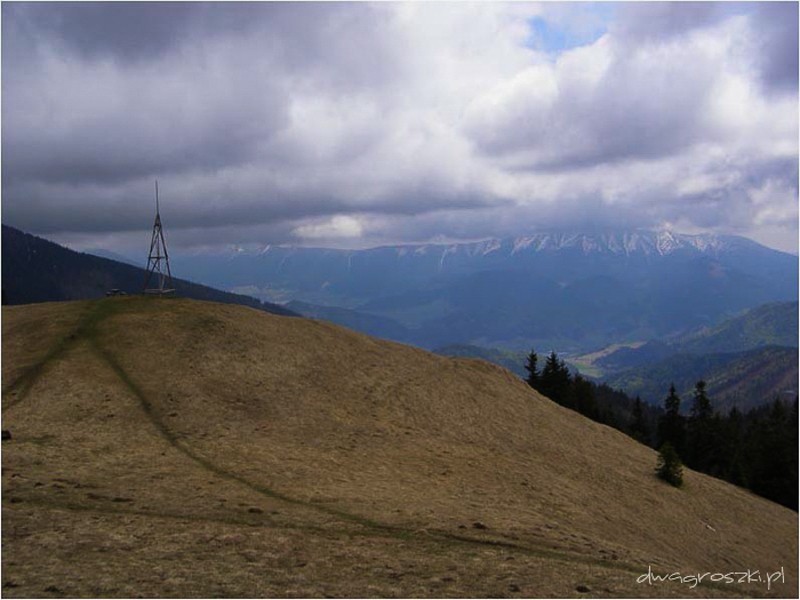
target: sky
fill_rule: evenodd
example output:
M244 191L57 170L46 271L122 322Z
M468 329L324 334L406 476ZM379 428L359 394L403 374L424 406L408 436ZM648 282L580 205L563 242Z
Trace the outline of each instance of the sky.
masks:
M798 4L794 2L452 3L46 3L2 2L2 222L79 249L100 248L135 255L148 246L154 213L154 180L159 182L162 222L172 251L215 251L237 246L280 244L361 248L383 244L486 239L555 229L568 231L650 229L744 235L773 248L798 253Z

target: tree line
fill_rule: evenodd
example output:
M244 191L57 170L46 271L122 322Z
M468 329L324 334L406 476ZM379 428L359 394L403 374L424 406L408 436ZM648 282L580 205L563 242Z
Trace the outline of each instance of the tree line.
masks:
M573 374L555 352L550 352L540 368L538 355L532 350L526 359L527 383L536 390L561 405L576 411L596 421L614 427L650 447L661 450L667 444L683 464L693 469L733 483L794 510L798 509L798 401L789 404L777 398L771 403L743 412L734 407L725 414L715 411L704 381L697 381L687 415L681 411L682 401L672 384L661 407L656 407L602 384L591 382L578 373Z

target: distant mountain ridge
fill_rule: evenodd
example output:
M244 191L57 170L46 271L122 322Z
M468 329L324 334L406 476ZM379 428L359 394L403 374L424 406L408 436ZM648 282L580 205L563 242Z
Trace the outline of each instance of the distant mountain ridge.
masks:
M492 253L513 254L524 252L546 252L575 250L588 254L602 253L631 255L636 254L665 256L678 251L694 251L710 254L716 254L744 247L764 247L748 239L737 236L710 234L683 234L665 230L659 231L637 230L631 231L598 233L564 232L541 232L526 236L495 238L470 242L405 244L381 246L364 250L332 249L269 244L257 247L234 246L229 249L230 255L262 255L272 252L289 251L321 251L351 256L362 253L392 250L399 256L437 254L443 257L455 254L464 254L470 256L484 256Z
M797 257L767 248L750 240L733 236L680 234L668 232L633 231L614 233L535 233L528 236L465 243L386 246L363 250L350 250L272 246L233 248L223 253L173 256L176 265L193 279L227 290L240 291L275 302L297 301L313 305L317 315L325 311L318 307L341 308L363 314L339 313L325 317L344 325L370 324L363 331L429 348L458 344L505 347L519 350L534 346L573 352L586 351L616 342L652 339L713 325L734 314L767 302L797 300Z
M715 410L726 411L734 406L741 410L745 410L769 403L778 398L785 401L796 401L798 394L798 348L768 346L740 352L726 353L713 353L700 355L682 354L672 355L660 361L624 371L607 379L609 385L630 395L639 395L644 400L653 404L662 404L671 384L675 384L684 410L688 414L691 403L693 389L698 379L706 381L708 394Z
M566 360L571 370L598 381L655 405L661 404L670 385L674 383L684 401L684 410L688 412L693 388L698 380L705 379L714 408L725 412L735 404L741 411L766 404L777 398L790 401L798 397L798 302L766 304L726 321L715 327L696 331L668 343L653 341L635 348L624 347L608 353L600 352L599 357L590 362L588 357L577 357L576 363ZM480 358L508 368L522 379L528 377L524 368L527 353L464 345L452 345L433 350L442 355Z
M650 341L636 347L623 347L610 352L599 352L597 358L578 357L581 367L590 367L601 379L631 395L639 395L648 402L661 404L671 383L675 384L687 403L697 379L705 379L714 407L725 410L735 405L743 410L773 401L777 396L788 401L798 396L798 302L765 304L712 327L706 327L672 339Z
M681 234L665 231L636 231L632 232L593 234L578 233L564 234L542 233L527 237L521 237L513 239L513 248L515 252L528 248L533 248L537 251L550 251L574 248L586 253L605 253L630 255L638 253L647 255L652 254L666 255L684 249L693 249L702 252L716 252L723 251L732 244L741 243L742 238L719 236L712 234L693 235Z
M650 341L635 348L621 348L605 355L593 362L608 372L614 372L658 361L677 354L700 354L742 352L768 346L798 347L798 312L800 308L797 302L764 304L736 317L727 320L713 327L705 327L672 339Z
M273 275L272 280L265 280L261 295L280 294L282 283L294 284L292 299L316 303L322 298L336 298L337 291L355 298L405 287L395 280L409 277L406 283L485 271L535 266L540 268L543 260L582 258L596 260L624 258L658 262L658 258L706 258L726 262L743 260L744 267L756 260L763 267L766 259L786 263L797 263L797 257L770 249L743 237L708 234L689 235L663 231L633 231L614 233L538 233L528 236L468 242L394 245L357 250L276 245L253 247L234 246L218 254L181 254L173 257L192 273L197 273L226 287L258 285L257 275ZM367 276L359 285L349 279ZM397 270L388 272L377 269L388 266ZM776 270L767 265L770 273Z
M678 338L671 344L683 352L719 352L742 351L763 346L772 345L791 347L798 347L798 312L800 308L797 301L796 302L770 303L756 308L738 317L730 319L716 326Z

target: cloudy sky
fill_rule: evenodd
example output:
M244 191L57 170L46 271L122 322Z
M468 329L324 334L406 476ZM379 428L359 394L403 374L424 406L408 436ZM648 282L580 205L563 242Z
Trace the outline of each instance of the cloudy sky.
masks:
M153 181L158 178L168 242L173 250L267 243L364 247L383 243L480 239L548 229L669 228L678 231L741 234L781 250L798 251L798 4L768 3L37 3L2 2L2 222L80 248L105 248L133 254L148 243L153 214Z

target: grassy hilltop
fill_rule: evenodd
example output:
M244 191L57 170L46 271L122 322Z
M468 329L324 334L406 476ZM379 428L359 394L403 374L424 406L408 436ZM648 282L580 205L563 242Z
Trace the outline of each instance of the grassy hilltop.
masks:
M762 596L767 584L637 584L637 577L648 571L694 573L785 569L786 583L775 583L769 595L791 597L797 594L797 514L718 480L688 470L683 489L672 488L653 476L657 453L611 429L592 422L540 396L508 371L479 360L449 358L355 333L327 323L276 316L245 307L187 300L132 297L2 308L3 426L13 437L3 443L2 583L4 596L315 596Z

